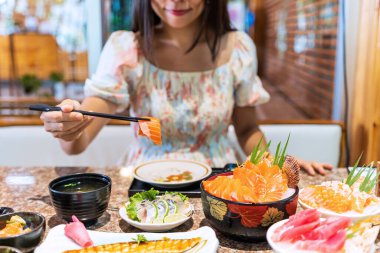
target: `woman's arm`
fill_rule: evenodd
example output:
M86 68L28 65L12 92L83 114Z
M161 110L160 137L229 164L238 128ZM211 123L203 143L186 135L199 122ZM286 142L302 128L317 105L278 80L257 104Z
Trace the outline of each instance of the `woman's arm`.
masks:
M51 133L54 137L59 139L62 149L68 154L78 154L84 151L104 125L108 123L109 119L98 118L89 116L86 116L76 112L72 112L72 110L77 109L107 113L115 113L117 106L114 104L98 97L86 97L81 105L78 101L67 99L57 106L62 107L62 111L50 112L45 112L41 114L41 119L44 122L45 130Z
M255 107L235 107L232 117L232 122L234 126L237 137L240 145L248 156L252 151L253 147L255 147L259 142L262 137L263 140L260 147L264 148L266 143L265 139L256 122L256 114Z

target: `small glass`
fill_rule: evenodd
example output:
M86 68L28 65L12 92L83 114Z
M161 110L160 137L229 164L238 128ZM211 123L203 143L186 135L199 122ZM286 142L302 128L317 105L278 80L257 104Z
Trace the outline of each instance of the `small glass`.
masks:
M0 246L0 253L23 253L23 252L15 248L7 246Z

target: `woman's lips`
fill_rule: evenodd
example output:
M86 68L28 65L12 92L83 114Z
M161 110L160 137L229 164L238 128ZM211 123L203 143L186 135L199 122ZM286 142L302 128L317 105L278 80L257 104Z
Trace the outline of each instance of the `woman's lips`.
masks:
M181 10L170 9L166 9L166 11L175 16L182 16L186 14L191 11L191 9Z

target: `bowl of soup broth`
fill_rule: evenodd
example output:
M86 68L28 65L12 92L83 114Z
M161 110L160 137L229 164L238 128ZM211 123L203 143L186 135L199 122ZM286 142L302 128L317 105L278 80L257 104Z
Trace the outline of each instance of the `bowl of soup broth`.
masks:
M49 189L52 205L54 206L57 216L67 221L72 221L72 215L74 215L87 226L95 224L98 218L102 216L106 209L107 209L111 192L111 187L112 183L110 178L106 175L94 173L80 173L60 177L55 179L49 183Z

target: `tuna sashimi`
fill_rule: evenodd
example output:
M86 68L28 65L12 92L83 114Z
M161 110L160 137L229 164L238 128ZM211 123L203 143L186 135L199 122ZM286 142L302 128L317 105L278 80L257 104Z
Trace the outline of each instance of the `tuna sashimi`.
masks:
M318 227L303 236L307 240L325 240L331 237L339 231L343 229L343 230L347 228L351 223L351 219L350 219L346 217L330 217L323 221L322 221Z
M93 243L83 223L79 221L77 217L73 215L72 218L73 222L71 222L65 226L64 231L65 231L65 235L71 239L79 245L83 247L88 247L93 246Z
M295 245L297 249L315 251L323 253L329 253L340 252L343 248L345 244L346 237L346 233L345 230L340 230L339 232L335 234L327 240L303 240L297 241Z
M344 247L346 239L346 231L351 223L351 219L344 217L330 217L326 219L320 219L320 216L316 209L307 209L296 214L290 217L288 221L274 231L272 238L273 241L280 242L292 243L295 249L302 250L307 250L326 253L340 252Z
M318 225L320 219L320 215L316 209L308 209L303 211L289 217L289 220L280 227L276 229L275 234L274 241L291 240L296 239L292 237L298 237L296 233L305 233L309 231ZM311 223L313 225L307 225Z
M279 234L279 236L278 240L281 241L294 241L303 238L305 234L311 233L313 230L314 229L318 227L320 223L319 221L315 221L315 222L303 224L304 225L294 226L286 230Z

